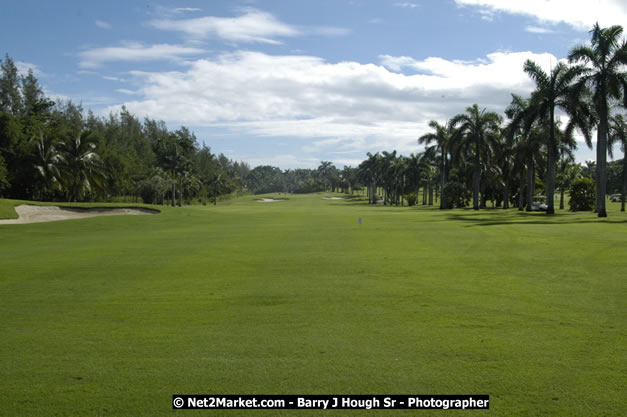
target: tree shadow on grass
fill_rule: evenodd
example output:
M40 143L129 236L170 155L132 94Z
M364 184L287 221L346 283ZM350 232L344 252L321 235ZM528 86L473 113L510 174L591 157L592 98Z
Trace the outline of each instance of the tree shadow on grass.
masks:
M465 227L484 226L513 225L518 224L543 225L584 224L613 223L611 224L627 223L627 219L619 218L606 218L600 219L594 215L586 213L560 213L550 216L540 212L526 212L506 210L500 211L492 210L488 209L477 212L472 210L465 209L461 212L451 212L446 215L447 220L470 223Z

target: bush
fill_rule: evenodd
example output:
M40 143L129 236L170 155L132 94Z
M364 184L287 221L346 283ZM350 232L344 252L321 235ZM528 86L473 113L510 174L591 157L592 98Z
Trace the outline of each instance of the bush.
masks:
M137 190L138 193L141 197L144 203L149 204L158 204L162 203L164 195L169 189L169 184L167 179L163 178L159 175L155 174L150 178L148 178L138 183Z
M462 208L469 204L468 203L472 195L470 191L465 188L463 184L456 182L448 182L445 187L445 192L446 204L447 208Z
M574 180L570 188L570 199L569 203L570 211L589 211L593 209L595 201L595 185L593 180L589 178L581 178Z
M409 206L415 206L418 200L418 195L415 193L410 193L405 196L405 197Z

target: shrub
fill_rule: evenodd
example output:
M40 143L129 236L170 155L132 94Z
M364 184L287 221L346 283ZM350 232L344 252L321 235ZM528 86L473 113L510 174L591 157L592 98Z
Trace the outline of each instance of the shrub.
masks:
M589 211L593 209L595 201L595 185L593 180L589 178L580 178L578 179L574 180L570 188L570 199L569 203L570 211Z
M446 184L445 189L446 206L449 208L462 208L469 204L468 203L471 197L471 192L465 188L463 184L456 182L450 182Z
M418 200L418 195L415 193L410 193L405 196L405 197L409 206L415 206Z
M165 194L169 188L168 180L156 174L151 177L144 180L138 183L137 190L138 194L140 195L144 203L149 204L161 204Z

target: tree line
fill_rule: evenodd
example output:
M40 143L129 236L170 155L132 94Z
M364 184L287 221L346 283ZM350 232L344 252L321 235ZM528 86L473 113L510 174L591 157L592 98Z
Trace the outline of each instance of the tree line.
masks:
M214 155L207 146L200 146L195 134L185 127L172 131L168 129L165 123L148 118L141 121L123 107L119 113L103 117L99 117L68 100L55 102L48 98L31 70L25 75L20 75L12 59L7 56L0 63L0 196L18 199L58 201L112 201L128 199L142 199L145 203L179 205L195 199L206 201L244 188L244 181L250 170L248 164L231 160L222 154Z

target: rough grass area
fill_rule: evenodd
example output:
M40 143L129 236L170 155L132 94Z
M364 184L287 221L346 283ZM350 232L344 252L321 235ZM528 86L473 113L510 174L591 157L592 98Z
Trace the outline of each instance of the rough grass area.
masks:
M198 415L195 411L172 411L172 394L490 394L490 411L320 411L304 410L202 411L203 416L413 416L417 415L554 416L623 416L627 375L627 215L618 212L619 204L608 203L609 219L597 219L593 213L560 213L554 217L500 210L485 211L373 207L359 200L326 201L319 195L293 196L279 204L258 204L250 195L221 205L163 209L161 215L106 217L0 227L0 368L1 416L141 416ZM6 213L14 202L0 201L0 213Z

